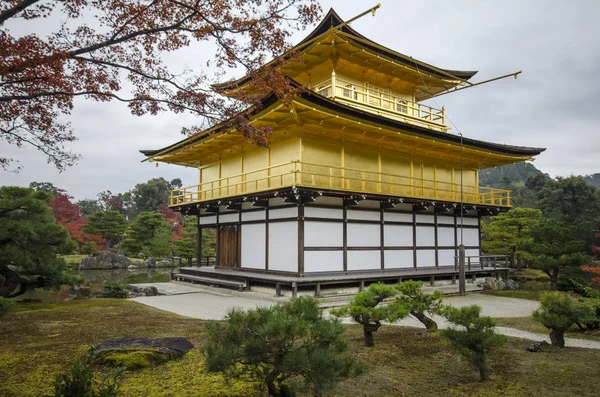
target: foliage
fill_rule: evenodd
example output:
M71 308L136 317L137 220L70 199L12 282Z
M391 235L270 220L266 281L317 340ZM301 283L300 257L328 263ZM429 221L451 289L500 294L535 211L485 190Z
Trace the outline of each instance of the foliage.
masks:
M106 241L106 247L109 248L123 235L126 229L127 225L125 218L123 215L116 211L109 210L107 211L96 213L89 218L89 222L85 225L84 229L87 233L101 235Z
M142 212L130 226L127 232L127 236L123 244L123 248L126 253L132 256L137 256L141 251L147 247L157 234L158 230L168 228L165 219L164 215L157 212ZM170 232L166 239L168 241L170 236Z
M586 272L591 273L595 276L598 276L591 279L594 284L600 285L600 266L596 265L594 266L582 266L581 269L582 270Z
M170 182L161 177L151 179L144 183L137 184L131 192L133 202L138 212L149 212L156 211L161 206L166 206L169 202L169 191L176 188L181 187L181 179L175 179Z
M566 279L562 279L558 284L558 290L566 292L572 292L586 298L593 298L600 297L600 292L590 287L580 280L575 278L568 278Z
M93 350L90 350L82 359L78 359L68 371L67 374L59 376L55 379L53 397L115 397L119 396L119 381L124 370L123 368L117 368L112 374L106 373L100 375L100 380L95 379L94 373L90 367L93 361Z
M86 241L85 243L80 246L79 252L82 254L89 255L93 255L96 251L96 245L91 241Z
M166 226L162 226L155 231L154 235L147 245L144 246L142 250L143 255L147 257L151 256L159 258L164 258L172 254L173 242L172 244L170 240L171 234L171 230Z
M503 166L486 169L479 172L479 177L480 185L500 189L512 189L517 186L522 185L530 175L544 175L541 171L536 168L534 164L523 162L516 163Z
M403 305L396 304L380 305L383 301L396 295L397 291L395 286L382 283L373 283L366 289L358 293L349 304L334 310L331 310L331 314L338 316L350 316L356 322L363 326L364 339L366 347L374 347L374 343L373 332L375 332L382 326L381 321L393 322L405 317L409 314L409 309Z
M104 283L103 288L100 294L101 297L106 298L128 298L128 292L127 285L117 282L112 282L108 281Z
M83 199L76 202L75 204L79 207L80 211L80 216L86 218L94 214L94 213L102 211L102 208L98 200L92 199Z
M593 186L598 189L600 189L600 173L594 173L596 174L587 175L583 176L583 179L589 184Z
M563 222L547 218L542 218L539 223L531 228L528 234L529 238L523 244L522 249L530 254L533 258L532 263L534 268L544 271L550 278L552 290L557 290L559 273L566 268L577 268L587 262L588 258L583 251L585 243L576 237L573 229Z
M480 316L481 307L475 305L458 308L447 306L441 310L441 314L455 326L441 331L442 335L450 340L453 346L475 366L479 371L481 380L486 381L490 379L490 369L488 365L488 358L490 351L504 344L506 340L505 336L494 333L495 321L490 317L484 316Z
M170 227L172 232L172 236L169 241L175 241L181 239L184 229L185 217L179 212L175 212L165 204L161 204L156 211L164 215L165 220Z
M169 54L198 43L210 42L215 50L214 56L207 56L209 64L214 62L219 69L217 77L226 70L241 66L250 72L262 65L267 56L277 59L286 50L286 42L295 29L314 22L320 9L315 0L222 0L210 2L196 1L151 1L124 0L120 1L79 1L71 2L5 1L0 4L0 24L4 29L0 37L0 79L3 83L0 99L0 137L8 143L20 147L27 144L37 148L60 170L72 165L79 157L65 149L64 145L77 139L63 116L70 114L77 97L104 102L115 100L127 103L133 115L156 114L162 111L189 112L211 125L237 113L246 104L224 100L208 87L211 82L204 73L194 74L192 70L171 70L164 60ZM254 105L270 90L284 98L294 90L274 66L256 73L258 95L242 99ZM270 129L250 126L246 117L238 117L237 127L245 135L263 144ZM32 33L42 18L68 20L69 24L57 24L55 29L48 28L45 35ZM199 126L186 129L191 134L204 128ZM10 162L9 158L0 158L0 162L5 168ZM95 16L93 25L86 22L90 15ZM129 83L130 90L123 89L125 82ZM18 33L13 30L15 25L19 26Z
M521 257L531 259L526 251L519 249L527 242L529 230L538 223L541 218L541 211L529 208L516 208L491 218L489 222L482 223L482 248L485 253L493 255L510 255L513 264L516 257L519 262Z
M398 284L396 287L401 294L396 300L397 304L405 308L426 327L427 331L437 331L438 328L437 323L431 317L439 311L442 306L442 295L439 291L435 291L431 294L427 294L422 291L423 281L408 280ZM429 314L429 317L425 314Z
M53 197L48 204L52 209L57 223L63 226L68 231L71 238L72 239L80 244L83 244L88 241L93 242L97 249L101 249L104 240L101 236L87 233L84 230L85 226L88 222L88 218L83 218L80 213L81 209L78 205L71 203L72 197L68 195L63 191L59 189L55 189L53 193Z
M74 281L74 277L69 276L65 271L66 267L65 262L56 256L58 252L68 239L68 235L64 228L56 223L51 211L47 204L52 199L52 195L42 190L35 191L27 188L5 186L0 189L0 296L7 297L13 297L24 293L28 285L33 286L48 287L57 286L64 282Z
M586 315L581 319L581 323L577 323L578 327L581 329L594 330L600 329L600 299L596 298L597 299L587 299L582 303L587 307L585 310Z
M590 307L579 302L567 294L558 292L550 292L543 295L540 300L540 308L533 313L532 318L543 325L550 330L550 335L551 343L556 346L564 347L565 343L564 338L564 332L573 325L582 321L590 317Z
M0 296L0 317L4 316L14 311L16 306L16 303L11 299L5 298Z
M196 254L197 236L198 232L197 217L193 216L185 217L183 230L181 234L182 238L173 242L173 250L175 255L187 258L189 262ZM202 248L201 257L210 257L215 256L216 234L214 229L202 228Z
M294 377L300 377L313 388L314 396L320 396L324 391L332 388L343 378L360 374L364 368L347 353L347 344L340 337L344 329L343 325L337 321L324 318L317 302L307 296L284 303L280 303L270 308L258 308L253 311L232 310L228 313L226 323L209 323L206 327L208 343L204 349L208 371L222 372L231 377L239 377L248 376L262 381L266 384L269 395L274 396L290 395L290 389L286 382Z

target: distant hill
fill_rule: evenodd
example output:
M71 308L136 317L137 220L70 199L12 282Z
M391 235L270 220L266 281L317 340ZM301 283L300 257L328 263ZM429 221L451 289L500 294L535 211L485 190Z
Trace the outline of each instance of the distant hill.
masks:
M583 176L584 180L591 185L599 189L600 189L600 173L594 173L596 174L587 175Z
M524 182L530 175L543 174L542 171L538 170L533 164L525 162L519 162L514 164L483 170L479 172L479 185L488 187L501 189L522 186ZM599 177L597 180L600 184L600 174L594 174Z

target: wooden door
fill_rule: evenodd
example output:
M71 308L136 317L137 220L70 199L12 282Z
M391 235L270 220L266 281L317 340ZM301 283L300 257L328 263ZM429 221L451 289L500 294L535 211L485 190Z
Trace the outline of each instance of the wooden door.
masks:
M219 227L219 265L225 267L237 267L238 249L239 246L238 241L238 231L236 225L232 225L230 226L223 226Z

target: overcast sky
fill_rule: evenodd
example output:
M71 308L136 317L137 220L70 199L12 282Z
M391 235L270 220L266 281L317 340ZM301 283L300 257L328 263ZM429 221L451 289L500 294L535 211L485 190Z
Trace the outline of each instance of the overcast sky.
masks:
M353 23L352 27L376 42L410 56L442 68L480 71L472 81L480 81L523 69L518 79L506 79L437 98L437 105L446 107L447 114L457 128L467 137L507 144L548 148L535 162L536 167L553 176L600 173L600 138L597 131L600 119L600 27L597 18L600 13L600 1L537 1L491 0L410 2L385 0L374 18L368 15ZM131 115L124 104L77 100L70 119L78 140L69 147L83 156L77 165L60 173L34 148L16 149L0 141L1 156L16 158L24 168L18 173L0 172L0 185L27 185L32 181L49 181L77 198L95 198L99 191L126 192L136 184L154 177L181 178L186 186L197 183L197 173L194 169L162 164L141 163L144 157L137 150L161 148L183 138L179 130L196 122L192 116L167 114L139 117ZM356 0L322 1L323 13L332 7L346 20L377 3ZM173 55L172 64L201 68L211 54L206 47L197 46ZM295 33L294 42L300 41L309 31ZM231 76L240 77L243 72L239 71Z

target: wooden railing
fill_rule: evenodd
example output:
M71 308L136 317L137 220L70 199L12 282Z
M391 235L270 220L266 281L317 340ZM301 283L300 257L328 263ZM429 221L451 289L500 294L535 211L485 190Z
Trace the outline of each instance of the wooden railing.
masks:
M473 204L483 204L510 207L510 191L467 185L462 185L462 201L460 184L450 182L375 172L303 162L297 160L216 180L171 191L170 205L175 206L185 204L260 192L290 186L301 186L390 196L409 197Z
M392 95L376 88L371 89L356 85L345 80L334 77L313 86L313 90L322 95L377 114L417 124L424 124L429 127L444 131L448 129L446 125L445 109L438 109L411 101L404 98Z
M510 260L510 256L506 255L485 255L481 256L465 256L465 270L483 269L482 270L491 268L495 269L499 267L502 268L507 268L512 267ZM455 263L455 270L459 270L459 256L454 257Z

